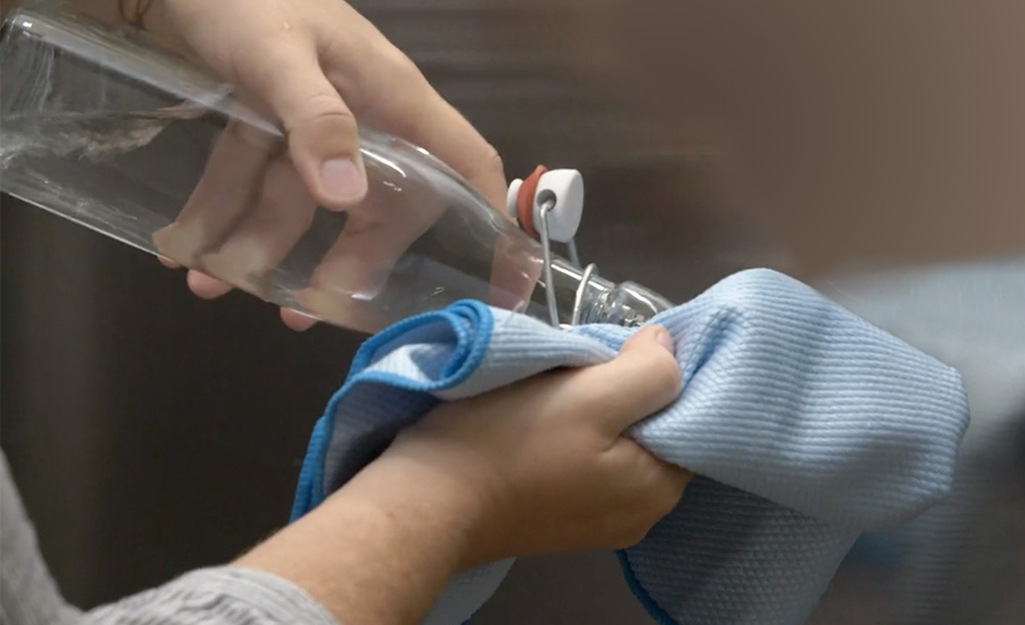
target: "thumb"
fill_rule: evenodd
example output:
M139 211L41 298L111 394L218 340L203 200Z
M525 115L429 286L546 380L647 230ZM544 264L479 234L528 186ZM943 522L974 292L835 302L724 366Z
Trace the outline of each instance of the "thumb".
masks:
M367 191L367 178L360 153L357 124L354 116L338 92L325 76L314 51L300 46L281 46L274 49L268 48L264 54L248 63L245 72L239 67L239 74L244 86L265 102L281 122L287 134L290 155L299 175L317 203L329 209L341 210L363 199Z
M582 371L582 377L588 377L583 382L590 391L595 405L603 407L603 413L607 415L606 425L611 428L610 434L617 436L637 422L667 406L679 396L681 389L681 371L674 355L675 348L672 338L665 328L657 326L649 326L640 330L624 344L618 356L611 361Z

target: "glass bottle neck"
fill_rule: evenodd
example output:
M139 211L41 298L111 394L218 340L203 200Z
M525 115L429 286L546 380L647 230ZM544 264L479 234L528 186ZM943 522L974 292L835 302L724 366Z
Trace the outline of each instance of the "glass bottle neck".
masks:
M660 295L641 285L631 282L617 284L598 276L596 271L588 272L560 258L554 258L552 264L552 278L560 323L568 324L606 323L628 327L638 327L658 314L671 308L673 304Z

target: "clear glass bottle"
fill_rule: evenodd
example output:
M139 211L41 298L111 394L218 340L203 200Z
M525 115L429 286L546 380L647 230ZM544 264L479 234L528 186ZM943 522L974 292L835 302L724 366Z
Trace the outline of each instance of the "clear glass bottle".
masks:
M371 333L412 314L438 309L467 297L548 320L540 245L481 199L455 172L423 150L396 138L361 127L361 148L370 186L366 200L344 212L328 211L311 202L289 160L279 126L233 96L231 88L179 58L163 52L128 34L105 29L78 15L38 1L13 12L4 23L0 51L0 187L5 192L120 241L203 272L268 301L347 328ZM634 326L670 306L666 300L636 284L615 285L555 257L551 280L562 323L608 322Z

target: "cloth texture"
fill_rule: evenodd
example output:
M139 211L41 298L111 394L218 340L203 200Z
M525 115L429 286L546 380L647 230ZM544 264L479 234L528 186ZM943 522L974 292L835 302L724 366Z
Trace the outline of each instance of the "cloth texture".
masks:
M664 625L798 625L809 615L847 551L862 532L896 526L926 511L950 489L958 449L968 423L968 407L959 373L842 309L803 284L774 271L761 269L735 273L690 302L651 320L667 328L675 340L683 381L682 395L668 407L632 428L629 434L652 453L698 474L677 506L639 545L618 553L628 584L654 619ZM369 340L358 352L344 387L333 397L313 433L299 481L293 519L313 508L382 452L397 433L441 402L473 396L553 368L593 365L611 360L634 329L595 324L561 331L530 318L467 301L401 322ZM461 625L493 594L513 563L507 560L456 577L426 620L426 625Z
M312 597L292 583L267 573L223 567L197 570L169 583L126 598L120 601L83 612L66 603L45 564L39 550L36 535L10 474L6 458L0 454L0 600L0 625L204 625L215 623L222 625L339 625Z

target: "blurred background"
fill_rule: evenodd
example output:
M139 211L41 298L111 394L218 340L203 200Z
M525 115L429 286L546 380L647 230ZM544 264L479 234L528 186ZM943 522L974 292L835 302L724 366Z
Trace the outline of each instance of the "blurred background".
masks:
M538 163L582 169L589 197L579 244L584 260L597 262L607 277L638 281L682 302L734 270L769 265L807 280L848 308L963 371L974 413L952 497L918 521L889 534L866 536L851 553L810 622L816 625L1019 625L1025 610L1025 70L1025 3L1006 0L881 2L593 0L362 0L352 3L416 61L435 87L470 119L503 155L509 177L524 176ZM53 572L70 600L86 608L161 582L181 572L230 559L285 522L311 425L342 380L361 336L324 326L296 335L281 327L275 310L243 294L205 303L188 294L182 274L166 270L149 257L6 197L2 198L1 439ZM475 622L484 625L536 622L651 625L607 553L522 561Z

